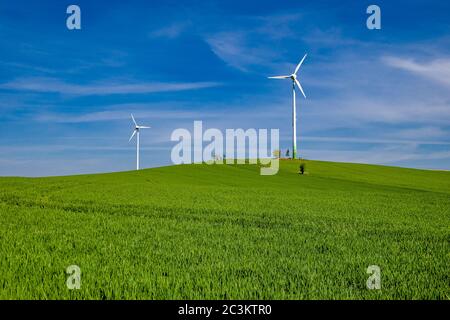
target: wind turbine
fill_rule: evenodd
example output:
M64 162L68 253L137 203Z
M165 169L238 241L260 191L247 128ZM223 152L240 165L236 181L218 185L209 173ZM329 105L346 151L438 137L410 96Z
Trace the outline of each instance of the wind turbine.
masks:
M293 147L292 158L295 159L297 154L297 146L296 139L297 141L296 126L296 97L295 86L297 85L304 97L305 98L307 97L306 96L300 83L297 78L297 73L299 70L307 55L306 53L295 69L294 73L290 75L279 76L267 77L270 79L292 79L293 100L292 109L292 124L293 130L292 134L293 142Z
M147 126L139 126L136 122L134 118L133 114L130 115L135 126L135 127L131 136L129 140L130 142L136 133L137 144L136 163L136 170L139 170L139 145L140 141L139 137L140 133L140 129L142 129L151 128Z

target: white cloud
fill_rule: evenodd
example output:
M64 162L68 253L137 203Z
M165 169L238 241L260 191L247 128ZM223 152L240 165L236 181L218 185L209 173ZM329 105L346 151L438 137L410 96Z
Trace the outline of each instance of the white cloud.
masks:
M428 137L432 135L436 136L443 132L432 131L431 127L440 127L450 125L450 102L445 100L427 96L414 96L408 97L402 94L395 95L391 94L376 96L367 95L367 98L360 93L358 97L350 92L344 92L337 98L316 99L313 97L303 102L304 108L300 110L300 117L307 117L308 121L307 126L322 128L323 130L335 127L359 128L363 128L370 124L377 124L381 129L383 125L398 125L402 124L410 128L414 126L422 132L416 132L416 138L420 138L419 133ZM410 131L406 131L401 138L405 138L415 132Z
M402 163L414 161L422 161L445 160L450 159L450 151L418 152L415 145L410 145L399 148L398 146L392 147L382 147L365 150L327 150L303 149L303 157L309 159L344 162L377 164L388 165L398 165Z
M160 37L172 39L176 38L184 32L190 25L190 23L184 22L178 22L150 32L150 37L154 37L156 38Z
M82 123L93 122L108 121L130 119L130 113L134 113L135 117L143 119L187 119L199 117L204 118L208 116L200 112L194 112L183 110L145 110L146 104L138 105L124 105L110 106L111 107L120 107L124 111L110 110L81 114L70 115L66 113L62 114L51 113L43 114L38 114L35 118L35 120L45 122L68 123Z
M385 138L367 138L347 137L343 137L323 136L319 137L313 136L305 136L300 138L305 141L324 142L354 143L369 144L379 144L384 145L395 144L418 145L450 145L450 141L428 140L415 140L407 139ZM290 136L286 136L286 139L290 139ZM396 136L398 135L394 134Z
M253 108L253 103L249 102L246 104L235 104L217 103L205 105L201 102L193 102L167 101L160 103L138 103L103 105L101 111L82 113L65 113L39 112L31 116L30 120L44 122L67 123L82 123L108 121L121 120L130 118L130 113L142 119L158 119L170 121L179 120L185 120L189 121L198 120L209 121L214 119L214 123L220 122L221 126L225 127L262 125L261 121L268 120L273 121L274 119L285 118L286 114L280 112L280 107L278 103L258 103L258 111L256 114ZM177 105L177 108L172 108L173 105ZM90 108L94 109L97 107L93 106Z
M255 32L262 34L266 37L270 37L271 39L275 39L294 38L298 36L298 31L293 28L292 24L295 23L302 18L302 14L298 13L292 13L288 14L276 14L265 16L260 16L256 17L257 22L258 21L262 23L255 28Z
M433 80L441 83L445 85L450 86L450 58L442 58L433 60L429 62L417 62L412 59L389 56L382 59L388 65L393 67L411 72Z
M424 126L426 127L421 127L409 129L404 129L399 131L396 135L396 136L400 138L411 139L435 138L439 138L446 137L450 136L450 133L443 130L439 127L433 126ZM447 143L450 144L450 141Z
M243 71L248 71L248 67L256 65L263 64L267 61L269 61L274 57L275 53L270 49L259 46L253 46L249 44L244 32L222 32L207 37L206 41L209 45L214 53L221 59L229 65Z
M253 67L258 66L263 66L266 70L274 67L273 62L278 59L283 55L283 51L279 44L281 39L293 39L297 38L298 33L293 24L301 18L301 14L295 13L291 14L276 14L263 16L239 18L245 22L245 28L236 29L234 24L232 28L224 29L214 33L208 32L204 39L214 53L227 64L242 71L247 72ZM276 67L286 67L286 64L278 62Z
M106 82L100 82L82 85L78 84L72 84L53 78L20 78L12 81L0 84L0 89L4 89L21 91L44 92L54 92L62 94L75 95L81 95L85 96L90 95L132 94L141 94L159 92L179 91L199 89L213 87L220 85L218 82L204 82L166 83L162 82L142 83L134 82L128 83Z

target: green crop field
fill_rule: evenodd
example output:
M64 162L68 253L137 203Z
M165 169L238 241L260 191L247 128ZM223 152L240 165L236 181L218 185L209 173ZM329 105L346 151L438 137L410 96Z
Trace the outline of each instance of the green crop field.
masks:
M261 177L258 165L182 165L119 173L41 178L0 178L0 299L362 299L450 299L450 172L407 169L368 165L306 161L306 175L298 175L299 161L283 160L278 175ZM378 265L381 271L381 290L369 290L366 286L368 265ZM78 265L81 270L81 289L68 290L66 268L70 265Z

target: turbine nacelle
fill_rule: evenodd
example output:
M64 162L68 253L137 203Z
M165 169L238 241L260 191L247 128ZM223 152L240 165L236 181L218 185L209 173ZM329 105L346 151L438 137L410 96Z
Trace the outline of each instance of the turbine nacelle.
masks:
M143 129L150 128L152 127L146 126L135 126L135 130Z
M299 88L305 99L306 97L306 96L302 87L300 83L297 79L297 73L299 70L307 55L306 53L299 63L296 67L293 74L289 75L277 76L267 77L270 79L291 79L293 82L294 88L295 86L295 85Z
M139 126L136 122L134 117L132 113L131 116L133 122L135 126L135 127L131 136L129 140L130 142L132 138L133 138L136 133L137 132L141 129L152 128L148 126Z

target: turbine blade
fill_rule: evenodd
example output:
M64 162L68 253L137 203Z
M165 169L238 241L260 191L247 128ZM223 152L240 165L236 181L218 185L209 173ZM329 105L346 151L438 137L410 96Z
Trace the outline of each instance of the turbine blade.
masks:
M300 83L296 78L295 81L295 82L299 88L304 97L305 99L306 97L306 96Z
M137 128L137 126L138 126L132 113L131 116L132 120Z
M286 79L291 77L289 76L274 76L270 77L267 78L271 79Z
M151 128L152 127L146 126L138 126L139 129Z
M306 53L304 56L297 66L294 72L294 74L298 74L297 73L300 67L305 59L307 55Z
M136 133L138 131L135 129L132 134L129 140L130 142Z

